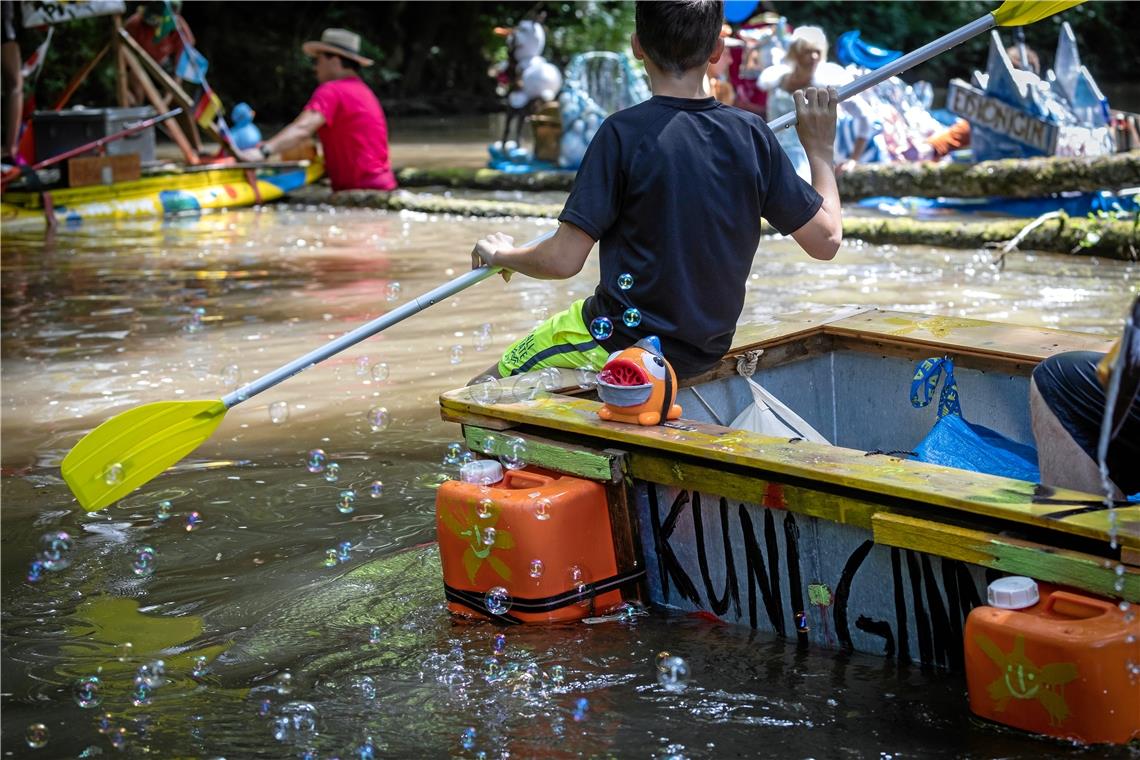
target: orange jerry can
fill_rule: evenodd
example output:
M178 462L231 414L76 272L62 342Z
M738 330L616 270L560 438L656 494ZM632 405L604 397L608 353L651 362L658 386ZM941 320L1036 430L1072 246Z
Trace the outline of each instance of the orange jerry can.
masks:
M536 468L506 470L501 481L490 486L452 480L439 486L436 505L437 530L446 596L451 612L463 616L480 616L513 623L552 623L576 620L622 603L605 488L597 483Z
M975 607L967 618L964 637L967 682L971 710L981 717L1024 730L1085 743L1126 743L1140 736L1140 676L1135 670L1140 663L1140 621L1109 600L1059 588L1022 577L1007 577L992 583L987 594L990 606Z

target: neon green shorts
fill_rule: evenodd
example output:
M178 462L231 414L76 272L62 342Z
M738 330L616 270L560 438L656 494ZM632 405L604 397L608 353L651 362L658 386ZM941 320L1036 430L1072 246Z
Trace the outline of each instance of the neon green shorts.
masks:
M566 310L555 315L543 322L528 335L512 344L505 352L498 365L499 374L504 377L551 367L575 369L580 368L601 369L610 354L592 338L584 322L582 314L584 299L575 302Z

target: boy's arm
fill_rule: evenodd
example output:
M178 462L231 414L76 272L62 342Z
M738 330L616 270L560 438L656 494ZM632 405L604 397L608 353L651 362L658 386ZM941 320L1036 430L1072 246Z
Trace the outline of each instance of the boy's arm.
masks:
M833 167L836 118L838 95L834 88L820 89L810 87L805 90L798 90L793 94L797 113L797 131L809 162L812 186L823 198L822 204L812 219L792 233L792 237L811 257L822 260L833 260L842 242L842 212Z
M573 224L562 222L554 236L530 247L514 247L513 238L502 233L494 233L478 241L472 253L473 268L484 266L497 266L512 272L516 272L538 279L567 279L580 272L595 242L590 236Z

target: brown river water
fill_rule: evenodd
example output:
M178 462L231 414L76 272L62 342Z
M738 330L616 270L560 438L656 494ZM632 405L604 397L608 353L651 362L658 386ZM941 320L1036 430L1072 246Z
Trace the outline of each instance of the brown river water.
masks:
M460 431L439 419L436 398L486 367L508 343L547 315L593 290L597 262L571 281L489 280L234 408L209 441L179 465L111 508L89 515L79 508L59 476L59 460L85 432L114 413L151 401L215 397L463 272L474 240L497 229L527 240L552 224L522 219L482 220L329 208L279 206L182 219L4 236L2 266L2 751L4 756L305 757L1022 757L1130 754L1033 738L969 717L963 676L904 667L872 657L805 651L771 636L658 612L626 622L506 631L497 680L487 678L497 627L453 624L445 611L440 580L412 549L434 538L434 492L446 447ZM742 319L757 321L787 311L860 305L1115 333L1140 277L1135 264L1052 255L1011 254L1003 272L991 266L989 252L846 244L835 262L812 262L785 239L761 242ZM685 657L692 673L688 688L674 693L656 684L654 661L661 650ZM27 580L43 534L71 536L59 568ZM307 452L320 447L340 469L336 483L306 469ZM161 658L167 671L139 694L133 677ZM345 542L348 558L328 568L325 555ZM492 346L480 351L476 329L491 324ZM391 423L377 432L369 418L383 406ZM342 514L337 502L354 490L353 512Z

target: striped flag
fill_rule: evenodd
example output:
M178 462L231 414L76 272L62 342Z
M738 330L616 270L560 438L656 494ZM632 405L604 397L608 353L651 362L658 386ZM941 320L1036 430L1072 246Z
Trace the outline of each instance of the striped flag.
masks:
M194 113L194 117L198 125L204 129L208 128L213 125L219 114L223 109L221 100L212 89L206 88L203 92L201 97L196 105Z

